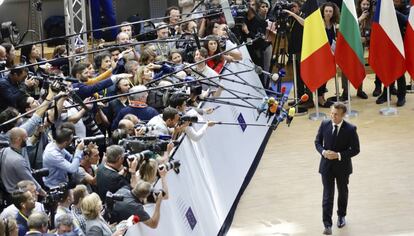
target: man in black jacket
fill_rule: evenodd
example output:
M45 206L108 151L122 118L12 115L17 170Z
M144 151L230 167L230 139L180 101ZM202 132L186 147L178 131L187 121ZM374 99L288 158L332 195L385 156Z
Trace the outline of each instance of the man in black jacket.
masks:
M322 121L315 140L315 146L317 150L321 155L319 171L322 177L323 189L323 221L325 228L323 233L328 235L332 234L332 215L334 199L335 180L337 184L338 194L338 219L337 226L341 228L346 225L345 218L347 210L349 176L352 172L352 165L351 158L360 152L358 135L356 131L356 127L343 119L347 110L346 106L342 103L335 103L331 108L331 120L326 120Z

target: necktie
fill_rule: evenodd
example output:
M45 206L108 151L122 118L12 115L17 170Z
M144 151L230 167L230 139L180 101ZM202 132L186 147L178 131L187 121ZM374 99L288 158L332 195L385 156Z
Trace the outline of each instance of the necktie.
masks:
M334 125L334 130L332 134L332 148L333 150L336 146L336 141L338 130L338 125Z

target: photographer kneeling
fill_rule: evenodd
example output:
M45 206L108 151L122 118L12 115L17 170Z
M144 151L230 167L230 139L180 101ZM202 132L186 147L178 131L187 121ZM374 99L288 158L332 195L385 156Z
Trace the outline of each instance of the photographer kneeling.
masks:
M135 187L131 190L126 188L122 188L115 193L123 197L123 201L116 201L113 208L113 222L119 222L127 219L132 215L137 215L140 221L146 225L151 228L157 228L160 218L160 208L162 200L167 196L163 194L165 192L160 192L156 194L151 191L151 184L142 180L140 180ZM145 210L143 205L147 203L147 198L151 195L149 194L154 194L156 199L155 204L155 209L151 218ZM165 178L166 171L163 171L161 176L161 178Z

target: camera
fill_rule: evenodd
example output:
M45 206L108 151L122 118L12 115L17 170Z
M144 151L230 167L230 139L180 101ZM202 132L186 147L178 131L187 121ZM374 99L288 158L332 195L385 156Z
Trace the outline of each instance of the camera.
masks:
M185 122L195 123L198 122L198 117L196 116L182 115L180 118L180 124L181 124Z
M164 164L159 165L159 170L163 170L164 168L168 171L172 169L177 170L179 169L180 165L181 165L179 160L175 160L168 162Z
M291 10L294 5L290 2L286 0L277 0L273 8L270 12L270 20L273 21L277 22L277 29L279 33L286 33L288 28L288 20L289 14L285 12L282 11L285 10Z
M237 25L241 25L246 22L248 10L247 3L244 2L243 4L233 4L231 7L231 11L233 18L234 16L235 24Z
M147 160L151 158L154 158L154 153L152 151L148 150L145 150L139 153L136 153L131 155L127 155L127 157L126 157L129 161L133 161L134 159L138 159L139 161L143 160Z
M114 194L109 191L107 191L105 199L106 204L108 204L110 202L114 203L116 201L122 201L124 200L124 196L123 196L119 194Z
M137 139L124 139L122 140L120 145L122 145L125 149L128 152L132 154L139 153L145 150L149 150L156 153L161 154L167 150L167 145L171 142L168 140L162 140L156 137L152 137L150 136L148 137L145 136L141 137L134 137ZM180 142L178 142L173 141L174 145L176 145Z
M49 169L47 168L44 168L40 169L31 171L33 172L31 173L34 178L38 178L45 177L49 175Z
M138 129L143 130L144 133L148 133L148 132L156 130L156 127L154 126L147 125L144 123L139 123L135 125L135 129Z
M6 66L6 61L0 61L0 71L5 70Z
M67 190L68 192L68 187L67 183L61 183L60 185L49 189L45 198L43 202L44 205L46 210L48 210L48 212L52 212L56 209L58 202L62 200L66 192Z
M167 194L166 193L164 190L160 189L151 189L148 197L147 198L147 203L155 203L158 197L163 197Z
M104 135L95 135L97 136L93 136L82 138L80 138L76 136L75 135L73 139L75 143L75 146L81 142L83 141L85 145L85 146L92 142L98 145L105 144L105 140L106 140Z

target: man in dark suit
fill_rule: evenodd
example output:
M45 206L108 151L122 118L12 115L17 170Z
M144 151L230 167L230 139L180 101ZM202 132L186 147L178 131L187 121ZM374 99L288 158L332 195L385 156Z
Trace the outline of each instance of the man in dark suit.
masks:
M352 165L351 158L360 152L359 141L358 135L356 131L356 127L343 119L347 110L346 106L342 103L335 103L331 108L331 120L322 121L315 140L315 146L317 150L321 155L321 159L319 168L319 172L322 176L323 190L323 222L325 227L324 234L328 235L332 234L332 215L334 199L335 181L336 180L338 192L338 220L337 225L340 229L346 225L345 219L348 199L348 190L349 176L352 172Z

